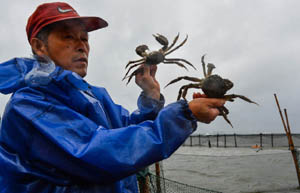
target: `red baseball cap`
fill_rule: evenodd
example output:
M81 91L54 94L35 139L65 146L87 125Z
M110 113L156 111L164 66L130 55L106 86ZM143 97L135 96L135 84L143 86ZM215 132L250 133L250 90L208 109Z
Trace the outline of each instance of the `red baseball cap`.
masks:
M76 11L76 10L66 3L62 2L55 2L51 3L45 3L38 6L34 12L28 19L26 29L28 40L30 44L31 41L43 27L52 23L64 20L72 19L76 19L80 20L84 24L87 31L88 32L102 28L103 28L109 25L106 21L99 17L87 16L80 16Z

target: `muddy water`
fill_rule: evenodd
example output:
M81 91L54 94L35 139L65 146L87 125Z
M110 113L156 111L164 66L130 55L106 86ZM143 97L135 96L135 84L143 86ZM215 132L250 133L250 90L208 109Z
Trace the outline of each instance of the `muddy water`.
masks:
M182 147L168 159L163 162L164 174L166 178L191 185L227 193L238 193L242 192L246 193L255 192L257 193L261 192L276 193L276 192L293 193L300 192L297 188L298 182L294 163L290 151L286 149L263 149L263 150L247 148L214 148L192 147Z

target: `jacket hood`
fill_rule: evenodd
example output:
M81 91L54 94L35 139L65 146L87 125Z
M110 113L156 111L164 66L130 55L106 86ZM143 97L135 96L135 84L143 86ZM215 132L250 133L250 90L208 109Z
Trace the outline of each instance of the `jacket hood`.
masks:
M0 93L7 94L12 93L21 88L25 86L32 86L43 85L47 84L51 81L52 77L58 70L53 62L45 63L39 63L36 59L28 58L14 58L6 62L0 64Z

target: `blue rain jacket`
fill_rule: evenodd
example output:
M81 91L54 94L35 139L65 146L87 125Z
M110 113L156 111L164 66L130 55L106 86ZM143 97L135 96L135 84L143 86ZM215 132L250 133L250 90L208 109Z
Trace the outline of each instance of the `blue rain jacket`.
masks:
M114 103L105 89L100 87L91 86L75 73L56 67L53 63L41 64L33 59L15 58L0 65L0 92L5 94L13 93L5 109L2 119L0 131L0 193L101 193L134 193L138 192L135 174L144 167L170 156L196 128L196 121L188 107L185 101L175 102L163 108L164 100L162 96L160 101L153 100L141 93L138 100L138 109L130 115L126 109Z

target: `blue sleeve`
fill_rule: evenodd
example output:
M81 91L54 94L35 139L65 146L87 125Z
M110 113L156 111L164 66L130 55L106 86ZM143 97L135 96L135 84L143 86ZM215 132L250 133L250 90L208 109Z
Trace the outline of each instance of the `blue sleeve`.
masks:
M21 93L15 95L9 103L3 117L2 132L3 139L5 143L17 152L26 160L23 164L29 164L29 167L22 167L22 173L26 173L24 168L27 168L27 172L35 175L46 176L49 180L58 176L63 180L72 179L81 179L102 184L114 182L135 173L141 169L153 163L166 158L170 156L185 140L196 128L196 121L192 116L187 104L184 100L168 105L159 112L155 120L144 121L139 124L113 129L108 129L96 124L84 116L66 106L56 103L51 102L40 92L33 90L27 90L26 93Z
M154 120L158 114L160 110L164 107L165 100L163 96L164 95L160 95L160 99L159 101L151 98L147 96L146 95L144 92L142 92L139 97L137 103L138 109L133 112L130 119L132 121L129 123L134 124L136 124L146 120Z
M158 114L160 110L164 107L165 100L163 96L164 95L160 95L160 100L156 100L149 97L143 92L141 92L137 102L138 109L133 112L134 113L129 114L128 110L127 110L120 105L114 103L114 101L113 101L108 93L105 88L97 87L93 87L91 91L94 96L99 100L104 107L106 112L110 118L112 127L114 128L118 128L124 126L133 124L137 124L147 120L154 120Z

